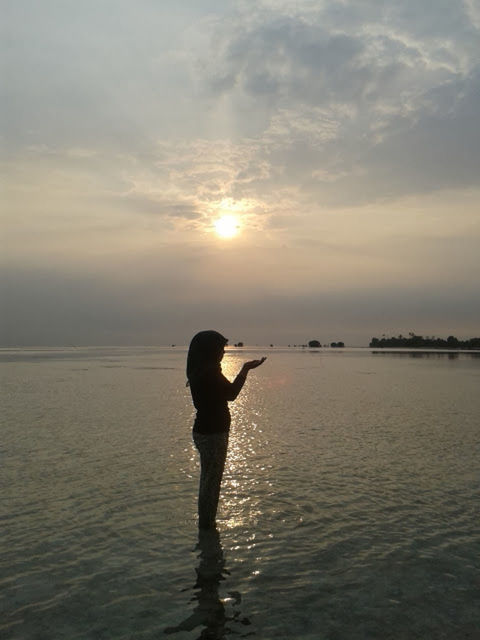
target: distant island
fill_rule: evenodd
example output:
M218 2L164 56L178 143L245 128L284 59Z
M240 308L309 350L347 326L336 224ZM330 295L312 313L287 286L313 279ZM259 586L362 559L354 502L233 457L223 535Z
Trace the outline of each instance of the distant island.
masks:
M400 334L398 337L388 337L384 336L380 339L373 337L370 342L369 347L374 348L410 348L455 349L463 349L467 350L476 349L480 349L480 338L473 338L464 340L460 340L454 336L450 335L447 339L437 338L433 336L429 337L420 336L410 332L408 337L405 337Z
M318 340L310 340L308 343L308 347L311 348L319 348L322 346L320 341ZM343 341L338 341L340 342L332 342L330 343L330 347L336 348L343 347L345 346ZM329 345L323 345L326 347ZM304 346L306 345L302 345L302 347Z

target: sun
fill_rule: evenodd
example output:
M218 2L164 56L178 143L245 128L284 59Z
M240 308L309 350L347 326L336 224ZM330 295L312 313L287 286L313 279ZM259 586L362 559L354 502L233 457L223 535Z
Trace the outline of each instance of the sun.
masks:
M235 216L231 215L224 215L216 220L214 223L215 230L218 236L222 238L232 238L238 234L239 230L239 225L238 220Z

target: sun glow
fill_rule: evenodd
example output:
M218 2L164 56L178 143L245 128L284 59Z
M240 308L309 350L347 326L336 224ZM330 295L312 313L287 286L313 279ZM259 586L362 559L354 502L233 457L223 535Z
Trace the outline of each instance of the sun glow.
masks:
M214 224L215 230L218 236L222 238L232 238L238 234L239 230L239 225L238 220L235 216L231 215L224 215L216 220Z

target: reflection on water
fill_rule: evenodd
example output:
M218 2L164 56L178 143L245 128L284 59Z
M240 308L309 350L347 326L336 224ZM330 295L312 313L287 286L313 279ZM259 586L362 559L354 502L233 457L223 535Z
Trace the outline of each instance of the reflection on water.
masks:
M220 584L229 573L225 566L225 557L217 529L209 531L200 531L197 547L199 563L196 569L197 578L193 587L195 594L192 601L197 603L192 614L178 625L166 628L163 633L172 634L184 631L192 631L200 627L201 629L198 639L221 640L231 633L245 637L254 635L254 632L241 633L228 627L229 623L239 624L247 626L251 624L248 618L241 616L241 612L238 607L241 602L241 594L237 591L227 591L227 597L222 598L219 592ZM232 609L232 613L227 612L227 607Z
M413 358L443 358L447 357L450 361L461 358L480 358L480 352L469 352L461 351L463 352L440 351L402 350L396 350L383 349L379 350L372 350L372 354L377 355L379 354L393 356L405 356Z
M266 365L250 375L240 397L231 404L232 427L220 503L219 531L198 539L196 511L200 459L190 437L194 411L184 375L186 350L91 350L89 358L69 349L50 359L27 361L23 350L17 360L0 363L2 382L2 472L4 553L0 558L0 637L15 639L171 638L178 640L254 635L260 639L287 638L347 640L433 638L475 640L480 629L479 436L479 354L456 352L395 352L346 349L342 352L271 351ZM245 360L265 354L258 352L227 353L223 371L232 380Z
M231 403L232 425L229 441L229 446L221 493L220 512L223 526L233 530L239 527L256 527L261 518L264 498L271 493L271 475L272 463L269 440L265 436L263 427L264 419L261 399L262 393L256 380L252 377L236 401Z

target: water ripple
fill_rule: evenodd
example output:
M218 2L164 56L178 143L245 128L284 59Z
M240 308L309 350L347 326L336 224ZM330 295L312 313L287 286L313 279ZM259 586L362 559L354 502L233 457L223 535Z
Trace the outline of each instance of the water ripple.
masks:
M409 640L413 638L473 639L480 624L480 571L478 395L471 369L477 362L453 370L447 359L419 361L330 357L313 368L292 366L291 354L279 355L272 380L253 377L235 411L219 516L219 537L207 543L198 539L195 514L199 459L191 441L192 408L183 380L183 354L152 360L147 351L110 355L104 351L97 358L86 352L80 356L88 371L73 371L71 357L29 356L22 361L3 363L11 368L4 402L2 458L2 543L7 551L0 555L1 610L0 636L15 640L30 638L159 638L167 633L181 640L209 632L211 637L305 638Z

